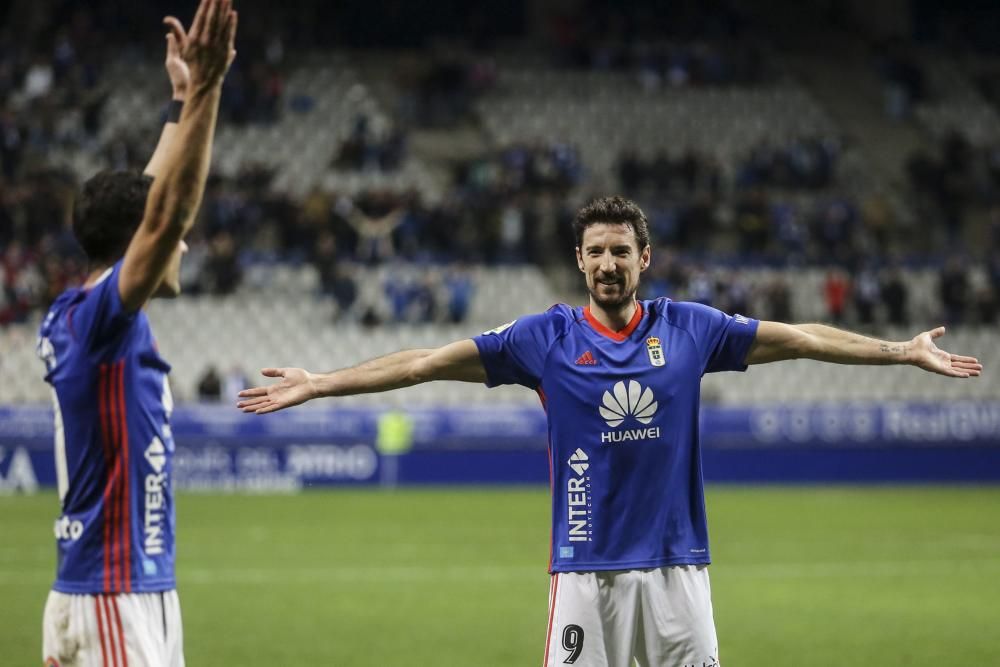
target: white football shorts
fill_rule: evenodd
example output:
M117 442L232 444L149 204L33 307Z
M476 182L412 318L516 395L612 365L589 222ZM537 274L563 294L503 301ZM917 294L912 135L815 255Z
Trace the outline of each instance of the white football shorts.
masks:
M174 590L162 592L89 595L66 594L51 590L45 608L43 622L43 657L46 667L184 667L182 626L178 594Z
M630 667L636 663L641 667L719 667L718 643L714 622L707 565L683 565L639 570L556 573L551 576L548 625L543 667Z

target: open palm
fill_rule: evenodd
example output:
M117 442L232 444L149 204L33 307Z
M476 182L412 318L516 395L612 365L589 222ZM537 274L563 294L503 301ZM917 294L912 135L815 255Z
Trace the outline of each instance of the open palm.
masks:
M316 393L311 374L300 368L265 368L260 372L267 377L281 378L280 381L265 387L257 387L243 390L238 394L242 400L237 403L237 407L248 413L263 414L298 405L315 397Z
M977 358L953 354L938 348L934 341L945 334L945 327L938 327L932 330L920 333L910 341L910 351L913 364L925 370L947 376L961 378L976 377L981 375L982 366Z

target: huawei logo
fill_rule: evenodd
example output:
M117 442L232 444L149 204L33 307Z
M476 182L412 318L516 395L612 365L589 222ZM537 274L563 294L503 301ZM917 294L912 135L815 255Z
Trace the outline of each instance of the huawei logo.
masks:
M615 384L611 391L605 391L603 397L603 405L599 407L600 414L610 427L619 427L627 416L631 415L642 424L649 424L657 411L658 405L649 387L643 389L642 385L632 379L627 382L621 381Z

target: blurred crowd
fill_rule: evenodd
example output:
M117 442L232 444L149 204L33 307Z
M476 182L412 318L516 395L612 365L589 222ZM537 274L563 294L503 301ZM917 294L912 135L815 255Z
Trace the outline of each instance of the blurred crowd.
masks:
M931 248L902 226L885 194L853 195L839 186L837 175L844 148L838 138L809 136L785 143L762 143L730 163L693 151L647 155L638 146L617 156L616 173L621 191L640 202L649 219L658 259L646 282L650 294L669 294L736 310L750 302L775 319L795 319L785 278L749 286L739 267L831 267L822 293L831 321L906 322L908 294L901 266L939 264L941 308L951 322L995 322L1000 273L1000 146L974 146L954 133L932 154L913 154L908 166L916 208L944 222L949 244ZM181 277L188 294L230 294L242 288L250 267L280 263L315 267L319 292L336 302L338 316L374 326L384 321L462 322L476 293L470 266L526 263L573 269L571 216L590 192L587 165L574 145L551 138L527 138L453 164L451 181L439 199L402 187L347 192L317 186L298 199L272 186L276 176L268 165L246 163L236 176L212 175ZM134 127L109 137L101 121L109 96L107 73L117 61L161 58L160 3L132 7L111 21L119 3L98 1L84 10L70 1L15 2L0 30L0 325L25 320L85 275L85 264L67 228L77 177L51 156L80 152L99 154L110 168L142 168L152 151L156 130ZM665 20L655 2L595 3L546 18L551 57L565 66L634 71L647 87L753 83L769 76L741 15L722 2L711 11L683 7ZM410 127L445 127L472 121L472 100L496 84L496 65L488 49L453 48L446 43L428 48L426 58L402 57L395 71L399 95L391 122L360 113L329 163L335 170L398 172L410 156ZM310 3L306 14L265 7L240 19L240 57L226 81L221 112L229 125L268 124L306 100L286 99L289 36L302 34L295 47L327 44L315 24L329 9ZM357 266L394 266L403 262L431 267L422 279L390 273L379 290L389 309L374 309L361 296ZM906 106L922 97L922 72L904 56L888 49L879 61L889 86L904 91ZM988 261L974 266L961 254L968 208L986 210L990 228L976 252ZM479 35L481 20L471 11L461 21Z
M699 258L675 252L664 245L653 252L653 262L641 288L646 298L654 298L667 294L677 299L702 303L730 313L750 313L759 318L787 322L798 321L793 295L793 276L781 271L750 272L738 267L709 266ZM868 330L881 325L907 326L914 322L912 285L901 265L868 263L851 272L837 265L827 268L816 296L823 304L824 320L836 325L858 327ZM984 264L969 264L956 256L946 262L933 282L940 311L935 316L939 322L950 325L973 324L995 326L1000 318L1000 261Z
M748 36L747 19L732 3L722 2L687 5L680 3L665 12L661 3L639 0L631 3L585 2L555 11L548 17L547 35L554 62L564 66L602 70L624 70L634 72L644 89L706 85L748 84L763 81L768 74L761 51Z
M943 220L951 238L959 238L971 211L1000 205L1000 144L975 146L959 131L952 131L939 141L933 153L919 151L911 155L907 164L912 195L924 210L932 211Z

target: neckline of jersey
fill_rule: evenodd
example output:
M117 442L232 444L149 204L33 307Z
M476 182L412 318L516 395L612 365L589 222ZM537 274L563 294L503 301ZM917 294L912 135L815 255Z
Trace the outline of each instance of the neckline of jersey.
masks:
M637 302L636 310L628 324L622 329L618 331L614 331L603 324L591 313L589 306L583 307L583 313L586 320L594 330L597 333L601 335L617 342L622 342L626 340L638 326L642 318L643 310L641 303Z

